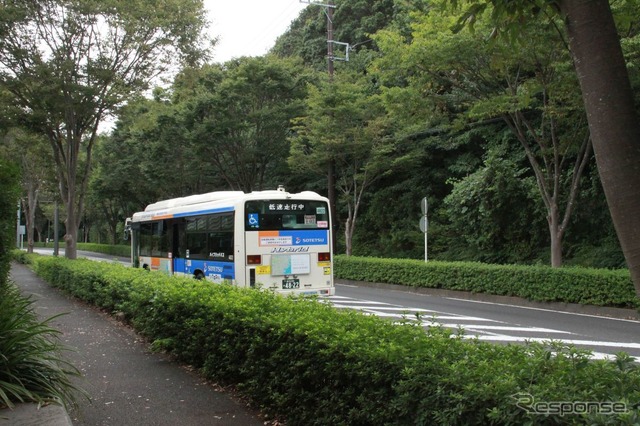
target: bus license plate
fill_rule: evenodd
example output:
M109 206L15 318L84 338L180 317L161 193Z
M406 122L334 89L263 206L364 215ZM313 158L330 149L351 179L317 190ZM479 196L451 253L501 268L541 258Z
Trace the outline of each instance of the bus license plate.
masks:
M285 289L296 289L300 288L300 283L299 279L284 279L282 283L282 288Z

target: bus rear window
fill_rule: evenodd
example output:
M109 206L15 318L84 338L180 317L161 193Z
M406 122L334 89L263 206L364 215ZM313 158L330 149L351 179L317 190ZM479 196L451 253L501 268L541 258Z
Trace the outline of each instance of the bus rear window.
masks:
M252 200L245 203L245 230L274 230L297 229L329 229L329 209L326 202L318 201L286 200Z

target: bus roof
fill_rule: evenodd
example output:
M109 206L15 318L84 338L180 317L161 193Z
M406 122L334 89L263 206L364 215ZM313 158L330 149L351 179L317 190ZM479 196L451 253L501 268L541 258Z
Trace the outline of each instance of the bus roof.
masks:
M217 192L212 192L203 194L199 194L190 196L170 199L156 202L147 206L144 211L148 212L160 210L164 210L169 208L203 203L228 199L237 199L244 195L245 193L241 191L219 191Z
M248 200L271 199L321 199L328 201L323 197L316 193L311 191L304 191L300 193L288 193L281 187L276 190L256 191L249 193L245 193L241 191L218 191L195 195L164 200L148 205L143 212L135 213L132 217L133 221L140 221L156 219L163 217L170 217L175 213L184 213L190 211L198 212L207 210L211 208L228 206L233 207L237 203Z

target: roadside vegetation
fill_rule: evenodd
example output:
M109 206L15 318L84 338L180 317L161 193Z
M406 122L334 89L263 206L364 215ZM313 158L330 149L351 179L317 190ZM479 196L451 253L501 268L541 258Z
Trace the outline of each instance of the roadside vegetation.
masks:
M34 243L53 237L54 201L61 207L60 240L66 234L81 242L118 244L126 217L159 200L218 190L263 190L283 185L292 192L307 190L336 195L337 253L386 258L420 259L424 253L424 237L419 228L421 198L429 198L429 256L430 260L607 268L627 268L602 186L584 106L563 20L545 7L520 10L526 2L516 1L512 13L520 13L514 32L501 32L493 18L506 14L499 1L442 2L337 0L333 36L352 46L349 62L336 61L333 78L327 79L326 18L321 7L308 6L278 40L270 54L213 64L204 53L196 63L177 63L165 86L148 91L149 80L117 88L103 105L108 112L117 100L116 120L110 132L92 136L90 129L72 141L60 140L60 146L79 144L74 223L65 229L70 199L64 165L56 163L48 136L57 134L39 128L49 121L24 125L51 112L17 107L11 92L5 92L2 154L23 167L23 211ZM629 91L640 106L639 12L634 2L623 0L611 4L631 83ZM109 14L117 34L121 22L138 22L136 13L146 8L138 0L107 11L101 3L81 1L86 6L64 16L88 24L63 26L65 31L91 32L101 13ZM192 0L176 0L171 6L185 8L184 22L173 27L169 8L154 22L143 21L164 36L166 27L184 29L185 34L169 34L187 42L199 38L204 18ZM74 80L95 71L102 83L127 80L115 70L104 71L97 59L95 69L65 74L45 87L77 87L98 93L101 87ZM49 24L29 21L45 14L5 14L6 28L18 33L28 25ZM2 87L29 89L32 74L16 72ZM73 108L86 93L81 90L62 102L54 97L43 105ZM464 10L475 5L473 31L457 26ZM72 57L75 47L62 44L55 57ZM51 113L61 120L56 128L74 127L62 121L71 114ZM70 70L84 62L46 65ZM155 71L164 68L151 60L140 65ZM95 118L91 104L79 113ZM38 7L32 2L17 2L16 7ZM542 11L536 19L525 15L532 10ZM25 56L24 48L7 52ZM446 6L458 2L459 10Z
M499 265L474 262L455 262L431 261L427 263L419 260L337 255L334 259L334 276L339 279L401 285L418 288L432 288L454 290L497 295L521 297L525 300L585 304L589 305L628 308L635 309L640 308L640 300L636 295L628 270L622 269L602 269L578 267L553 268L543 265L532 266L522 265ZM125 245L112 245L80 243L77 249L124 257L130 257L130 247ZM25 253L15 252L17 258L23 257Z
M612 361L589 359L589 352L560 344L494 345L466 339L439 326L436 319L408 317L400 324L349 310L337 310L316 299L283 297L277 294L168 276L108 263L30 255L22 255L37 273L54 286L112 313L117 313L151 341L154 348L170 353L179 361L195 367L205 378L237 388L257 407L290 425L357 424L405 425L412 424L634 424L640 421L640 412L635 404L640 398L640 370L630 357L621 353ZM587 411L578 408L574 413L549 411L547 403L561 401L599 402L597 408ZM431 325L425 332L423 322Z
M9 278L10 263L12 259L15 234L15 207L19 193L19 168L7 163L0 159L0 248L0 409L13 407L18 402L32 402L40 404L54 403L68 406L74 403L80 390L72 381L72 377L80 375L79 371L64 359L65 348L59 338L59 332L49 325L53 318L43 321L38 318L33 308L32 300L21 295Z
M419 288L433 288L464 291L496 295L514 296L533 301L572 303L588 305L630 308L640 308L640 300L637 296L628 270L613 270L575 267L553 268L547 266L495 265L472 262L454 262L406 260L348 256L340 255L334 259L335 276L339 278L367 282L396 284Z
M15 285L10 282L0 287L0 408L11 408L17 403L30 402L40 404L56 403L68 408L74 405L78 395L82 395L83 391L74 383L73 378L81 375L80 371L65 359L65 354L68 350L61 341L60 332L49 324L56 318L51 317L43 321L35 313L32 300L21 295Z
M57 234L71 259L79 248L128 257L128 246L119 246L125 218L158 200L220 190L264 190L283 185L290 191L313 190L329 196L336 211L335 275L340 278L520 296L530 299L634 308L640 307L640 189L636 143L640 136L640 10L635 1L339 0L333 12L334 39L351 46L349 61L335 61L331 77L327 76L326 14L318 5L308 5L266 56L236 58L223 64L210 61L212 40L201 0L170 0L161 9L144 0L124 2L21 0L6 3L0 12L0 178L1 196L0 292L10 308L0 316L7 337L0 348L0 403L24 400L66 402L73 395L65 378L76 373L60 356L55 330L36 320L29 301L20 298L7 278L18 199L25 226L27 250ZM55 284L110 311L120 311L159 347L200 368L207 377L238 386L258 404L296 424L470 423L639 422L637 410L614 416L531 416L509 398L518 392L541 401L615 401L626 405L638 401L638 369L622 354L614 363L588 361L587 355L572 348L551 346L504 347L464 341L435 326L425 334L410 321L398 327L353 313L338 313L321 304L181 280L117 267L18 255ZM420 199L428 198L429 265L421 264L425 238L419 230ZM49 366L46 375L58 378L50 388L29 379ZM108 116L116 119L109 134L99 132ZM30 370L22 368L19 359L29 360Z

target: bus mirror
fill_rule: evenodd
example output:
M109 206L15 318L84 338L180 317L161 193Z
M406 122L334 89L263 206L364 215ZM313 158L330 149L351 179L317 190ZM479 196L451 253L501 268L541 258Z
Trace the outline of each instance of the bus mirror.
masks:
M125 222L124 232L123 239L124 241L128 241L129 237L129 235L132 229L132 225L131 218L127 218Z

